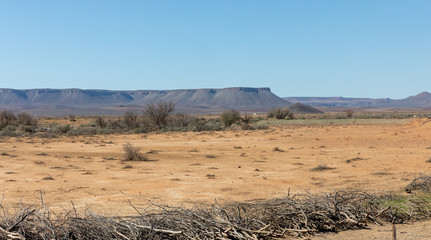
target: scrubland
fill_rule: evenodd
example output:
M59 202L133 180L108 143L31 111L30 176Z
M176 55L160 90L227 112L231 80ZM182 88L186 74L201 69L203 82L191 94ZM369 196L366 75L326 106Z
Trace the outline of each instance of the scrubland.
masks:
M65 118L42 118L38 120L38 125L49 124L70 125L68 131L48 136L33 134L5 134L0 141L0 177L2 196L2 207L11 213L48 209L54 213L68 211L78 215L88 210L106 217L127 217L144 215L149 206L176 206L182 209L193 209L197 206L228 206L234 202L248 204L295 196L322 196L355 192L372 196L398 196L377 206L377 211L395 211L384 218L389 222L388 216L395 216L404 210L404 200L414 195L423 201L431 200L430 193L414 189L407 193L405 188L416 178L431 174L431 122L429 118L378 119L332 119L273 120L249 121L252 128L244 128L244 123L215 129L209 128L204 131L176 131L172 130L94 132L90 134L66 134L84 126L94 125L94 118L69 117ZM277 237L302 234L316 234L305 225L304 232L296 231L281 233L277 230ZM126 158L127 146L132 147L141 158ZM430 204L425 203L419 218L427 218ZM353 228L365 227L351 214ZM174 231L161 237L182 235L167 226L165 230ZM407 212L401 220L392 219L397 223L410 220ZM263 225L259 231L264 232L272 227ZM322 235L319 239L329 236L333 239L339 235ZM19 225L8 232L18 231ZM23 213L14 219L22 219ZM225 229L228 235L233 230ZM376 223L368 218L372 226ZM385 208L393 203L390 210ZM261 236L256 231L254 237ZM341 226L340 230L349 229ZM248 237L253 238L252 231Z

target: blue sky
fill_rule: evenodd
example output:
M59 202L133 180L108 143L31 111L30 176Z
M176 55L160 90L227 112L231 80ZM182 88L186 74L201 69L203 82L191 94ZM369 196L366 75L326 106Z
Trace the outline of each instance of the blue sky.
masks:
M5 0L0 2L0 88L72 88L95 89L164 89L246 87L270 87L274 93L280 96L327 96L403 98L424 91L431 91L431 1L363 0L359 1L287 0L260 1L254 0L189 0L173 1L161 0L147 1L77 0L71 1Z

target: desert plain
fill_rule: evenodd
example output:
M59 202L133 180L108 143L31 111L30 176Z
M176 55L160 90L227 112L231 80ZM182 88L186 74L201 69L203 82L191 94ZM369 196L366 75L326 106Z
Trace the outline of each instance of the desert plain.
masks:
M186 207L199 203L220 203L236 201L247 202L284 196L288 194L307 193L324 193L345 190L355 190L378 194L404 194L404 187L421 174L431 174L431 120L414 118L389 121L372 121L343 123L275 125L263 130L232 130L201 132L174 132L135 134L118 134L48 138L26 137L17 138L11 137L0 139L0 176L2 203L16 208L19 204L41 204L41 194L46 204L55 209L70 208L72 204L79 210L89 207L95 211L107 215L126 216L136 214L135 208L144 208L149 202ZM123 162L123 146L128 143L139 148L149 161Z

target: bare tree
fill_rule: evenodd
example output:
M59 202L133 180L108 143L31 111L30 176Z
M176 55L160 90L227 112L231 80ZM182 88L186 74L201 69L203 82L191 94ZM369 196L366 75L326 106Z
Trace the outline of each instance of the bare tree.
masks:
M138 117L136 113L132 112L126 112L124 115L124 120L126 125L129 129L133 129L137 127L137 121Z
M162 101L155 103L151 103L145 106L143 112L143 122L153 128L158 130L166 126L167 124L168 119L169 115L173 112L175 107L174 103L170 102L163 102Z

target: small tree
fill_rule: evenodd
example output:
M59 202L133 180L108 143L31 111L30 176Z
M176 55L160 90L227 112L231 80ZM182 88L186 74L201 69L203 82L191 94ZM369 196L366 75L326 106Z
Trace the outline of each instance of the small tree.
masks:
M167 124L169 115L173 112L175 107L174 103L170 102L161 102L161 101L157 103L151 103L145 106L143 112L143 122L153 128L159 130L166 126Z
M129 129L133 129L137 127L137 121L138 117L136 113L132 112L126 112L124 115L124 120L126 125Z
M241 119L239 111L232 109L233 110L226 111L222 113L220 117L221 117L221 121L225 127L229 127L230 126L234 123L240 120Z
M271 109L267 114L268 119L269 118L282 119L286 119L286 120L290 119L294 119L294 116L292 112L287 108L273 108L275 109Z

